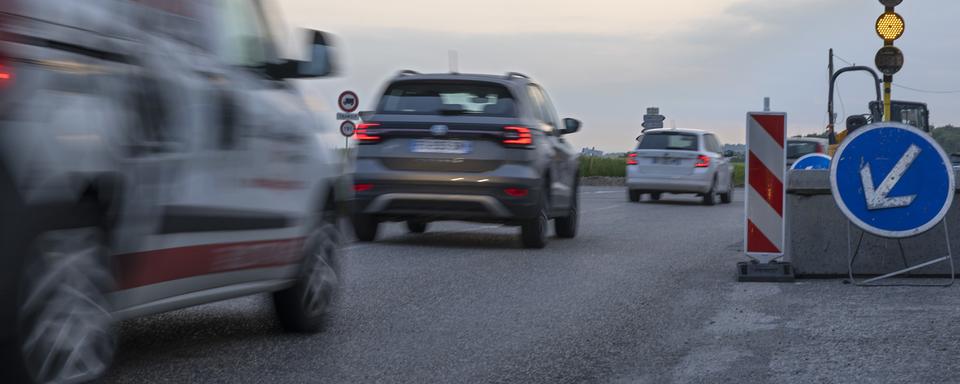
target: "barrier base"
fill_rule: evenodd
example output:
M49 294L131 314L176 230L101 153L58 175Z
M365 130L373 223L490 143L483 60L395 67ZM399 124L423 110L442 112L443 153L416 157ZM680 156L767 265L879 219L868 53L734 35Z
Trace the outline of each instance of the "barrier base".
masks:
M774 262L763 264L756 261L750 261L746 262L739 262L737 265L737 282L761 282L784 283L794 282L795 278L792 266L789 262Z

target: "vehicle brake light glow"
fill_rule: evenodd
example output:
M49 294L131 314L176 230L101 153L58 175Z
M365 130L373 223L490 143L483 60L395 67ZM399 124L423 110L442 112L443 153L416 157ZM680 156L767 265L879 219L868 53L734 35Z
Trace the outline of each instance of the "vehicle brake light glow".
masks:
M710 160L711 160L708 156L702 155L698 155L698 160L695 166L697 168L705 168L710 166Z
M504 190L506 194L512 197L524 197L528 195L529 194L529 190L525 188L508 188Z
M533 138L530 129L525 127L508 126L503 128L506 132L504 136L503 144L512 145L528 146L533 144Z
M354 187L354 191L357 192L364 192L372 190L375 186L372 184L355 184Z
M355 139L359 142L374 142L379 141L381 137L370 133L368 129L378 127L381 125L378 123L361 123L356 126L355 133Z
M637 153L631 153L627 155L626 162L627 165L638 165L637 157Z

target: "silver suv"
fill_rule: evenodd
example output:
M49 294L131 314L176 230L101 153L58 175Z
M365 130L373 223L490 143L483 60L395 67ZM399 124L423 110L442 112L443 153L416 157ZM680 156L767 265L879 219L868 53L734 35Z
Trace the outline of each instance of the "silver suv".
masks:
M501 223L521 226L522 243L529 248L545 247L549 219L555 219L556 236L569 239L576 235L578 215L578 152L565 140L565 136L578 131L581 123L573 119L560 120L546 92L526 76L514 73L505 76L453 74L420 74L406 70L389 82L374 112L367 116L355 133L359 146L356 162L354 228L359 241L373 241L382 221L405 221L411 233L423 233L431 221L454 220Z
M628 154L626 166L628 197L631 202L639 202L643 194L650 194L651 200L659 200L662 193L695 194L702 196L704 205L713 205L718 202L731 203L734 189L733 168L728 159L732 154L724 154L720 143L714 134L699 130L683 129L656 129L646 131L638 140L638 144L635 150Z

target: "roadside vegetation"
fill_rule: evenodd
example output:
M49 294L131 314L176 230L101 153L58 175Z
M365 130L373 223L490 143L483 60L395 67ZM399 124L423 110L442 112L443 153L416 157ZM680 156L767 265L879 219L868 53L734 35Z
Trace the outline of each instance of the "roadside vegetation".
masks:
M580 175L583 177L625 177L626 161L625 156L619 157L581 157L580 162ZM744 162L734 159L734 172L733 176L737 186L744 186Z

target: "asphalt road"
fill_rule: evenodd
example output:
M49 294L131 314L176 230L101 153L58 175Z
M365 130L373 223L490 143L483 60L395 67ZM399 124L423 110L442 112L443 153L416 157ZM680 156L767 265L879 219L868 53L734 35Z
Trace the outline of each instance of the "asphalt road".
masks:
M793 284L739 284L734 281L734 264L742 258L742 192L732 205L701 206L695 198L668 196L661 202L628 203L621 187L583 187L581 234L574 240L552 239L546 250L522 250L514 228L464 223L437 223L425 235L408 235L400 224L389 224L377 244L349 244L343 258L345 289L324 333L310 336L281 333L265 294L123 322L118 360L105 381L120 383L558 383L601 382L605 383L958 382L960 345L955 336L960 330L960 288L856 288L835 280L804 281Z

